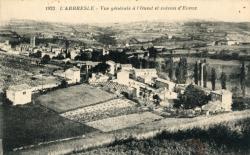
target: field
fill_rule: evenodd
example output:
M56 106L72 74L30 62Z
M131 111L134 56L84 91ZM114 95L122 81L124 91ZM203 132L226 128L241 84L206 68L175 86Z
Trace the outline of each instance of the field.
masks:
M70 111L60 114L62 116L71 120L83 123L93 121L110 117L115 116L127 114L132 113L139 111L135 105L137 104L127 99L122 99L118 98L118 99L109 100L109 101L94 105L85 107Z
M29 149L20 150L16 152L13 152L13 154L23 154L21 155L39 154L39 152L43 152L45 154L69 154L73 152L79 152L85 150L85 151L99 147L110 146L127 143L125 142L130 141L141 141L142 143L148 139L151 139L160 135L159 137L163 137L164 134L179 135L177 138L181 136L184 138L188 138L196 134L196 137L210 138L218 139L217 143L218 142L224 143L228 143L232 142L234 144L238 143L237 147L243 143L242 147L249 148L249 123L245 124L244 120L249 119L250 113L250 110L240 111L220 114L212 116L203 116L192 118L168 118L162 119L158 121L149 122L144 124L139 124L133 127L122 129L124 130L118 130L111 132L97 132L86 134L86 137L72 140L65 141L61 143L55 143L48 145L35 146ZM198 146L193 143L190 144L187 150L178 150L181 149L185 149L187 145L182 146L178 143L168 144L163 142L157 141L152 144L145 144L145 146L152 151L157 151L149 146L154 146L165 144L170 147L166 149L178 152L175 154L184 154L184 152L188 150L192 152L191 148ZM236 129L232 131L242 132L247 137L242 139L242 143L239 144L239 139L232 134L226 135L229 133L223 128L219 128L222 130L209 130L219 124L230 125L230 130ZM102 147L99 154L110 154L118 151L122 153L122 150L118 150L115 148L109 148L105 147L103 153ZM94 152L98 153L99 149L88 152L87 154L95 154ZM241 120L244 128L242 128L236 124ZM129 149L127 154L131 154L132 147L128 147ZM210 131L208 136L203 134L208 131ZM223 139L228 135L229 139ZM156 154L151 152L150 152L147 154ZM205 132L194 132L197 131L201 131L201 130ZM106 148L109 153L105 152ZM135 154L137 148L135 147ZM238 138L242 138L240 135ZM173 154L170 151L169 154ZM210 154L209 152L204 154ZM192 154L197 154L195 153L189 153ZM174 138L174 143L176 140ZM179 151L184 151L182 153ZM166 138L167 141L169 138ZM212 143L212 147L214 146Z
M96 131L96 130L86 125L81 124L73 122L60 116L56 113L38 104L26 104L28 105L12 107L12 106L3 105L0 107L2 112L3 120L5 125L3 127L3 147L5 151L9 151L15 148L30 145L35 145L39 143L77 136L84 135L91 132Z
M30 85L32 86L36 86L42 83L53 83L58 82L58 79L54 79L52 80L45 77L41 79L36 78L32 78L33 75L41 74L41 72L46 73L51 73L54 69L58 69L59 67L52 65L43 66L35 64L36 59L25 57L8 55L4 52L0 52L0 89L2 89L10 85L13 85L25 83Z
M145 112L143 113L135 114L125 115L109 118L86 123L88 125L94 128L96 128L104 132L114 131L115 130L131 127L139 124L146 123L161 119L162 117L149 112Z
M87 106L95 104L109 100L115 97L114 95L97 88L87 85L78 85L76 86L71 86L71 87L58 90L51 92L47 93L49 94L42 95L37 98L37 102L51 109L60 113L75 109L81 107Z

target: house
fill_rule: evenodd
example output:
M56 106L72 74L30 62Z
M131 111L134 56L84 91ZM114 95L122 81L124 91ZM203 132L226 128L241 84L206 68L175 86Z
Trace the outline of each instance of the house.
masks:
M153 81L152 83L152 78L149 76L138 76L137 79L139 82L145 83L151 85L152 85Z
M128 71L132 69L133 69L132 64L121 64L120 66L122 70L127 70Z
M147 99L152 99L152 97L154 93L156 90L153 88L145 84L132 79L129 79L127 86L131 88L134 88L134 94L133 96L139 97Z
M22 85L10 86L6 91L6 95L7 99L11 101L13 104L14 105L21 105L26 104L31 102L32 91L28 85L26 84L20 84Z
M226 111L231 111L232 99L232 93L228 90L221 89L221 90L212 91L211 94L211 100L213 101L217 101L221 102L222 106L225 110Z
M109 72L111 75L114 75L116 71L116 63L114 61L108 60L110 61L106 61L106 65L107 63L110 67Z
M98 74L93 73L91 78L89 78L89 82L88 80L89 84L97 84L107 82L109 78L109 76L101 74L102 73Z
M74 68L70 68L66 70L65 71L65 76L68 80L69 78L68 82L69 84L78 83L80 82L80 69L76 68L78 67L72 67Z
M127 71L121 70L123 71L118 72L117 75L117 80L116 81L120 84L128 85L130 79L129 78L129 72Z
M173 92L175 88L176 85L177 84L171 81L160 78L156 78L155 80L155 84L156 88L166 88L168 90Z
M235 40L227 40L227 45L231 46L234 45L239 45L239 42Z
M80 49L76 49L78 50L72 50L68 51L70 52L70 59L74 60L76 56L78 56L80 53Z
M170 99L177 99L178 97L177 98L178 94L176 92L170 91L165 88L160 88L158 89L154 92L154 93L158 95L160 98L160 99L164 101Z
M231 92L227 90L221 89L222 90L211 91L210 96L211 94L211 101L207 104L203 106L202 105L202 110L205 111L213 113L223 111L231 111L232 105L232 94Z
M0 49L5 50L3 51L7 51L11 50L11 45L10 45L8 40L3 43L0 43Z
M80 81L80 69L76 67L71 68L64 70L66 71L60 70L58 70L53 73L53 75L55 75L63 78L69 83L67 84L72 84L79 83Z
M140 77L144 77L147 76L151 78L157 78L158 76L157 77L157 73L156 69L136 69L132 70L134 71L134 78Z

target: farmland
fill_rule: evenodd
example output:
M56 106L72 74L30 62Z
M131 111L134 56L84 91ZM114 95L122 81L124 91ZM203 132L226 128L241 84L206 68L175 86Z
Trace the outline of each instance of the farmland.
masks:
M82 84L84 85L79 85L54 91L44 95L39 96L36 101L37 102L51 109L60 113L64 112L78 108L95 104L109 100L116 97L114 95L97 88L88 85Z
M208 117L204 116L197 117L193 118L168 118L162 119L158 121L143 123L133 127L123 129L110 132L98 133L90 134L83 138L72 140L66 141L62 143L56 143L46 146L36 146L30 149L26 150L21 150L12 154L37 154L41 151L45 153L58 153L63 154L72 153L73 151L77 152L88 149L92 148L96 148L102 146L106 146L119 143L123 144L127 140L131 140L140 141L156 137L161 133L165 134L166 132L174 135L179 132L184 133L194 129L193 131L196 131L196 129L207 131L211 128L219 124L227 124L231 125L237 129L241 129L237 126L238 125L234 126L238 121L242 121L244 125L244 120L249 118L249 110L242 111L220 114ZM216 138L216 134L219 135L223 132L228 133L222 128L224 130L218 130L218 132L215 130L210 130L212 135ZM171 144L172 148L176 148L178 146L182 147L178 143L174 143L174 145ZM93 150L93 152L89 152L89 154L96 152L98 153L99 150ZM118 151L114 148L109 148L115 152ZM195 134L199 135L200 132L192 132ZM104 151L102 154L106 154L105 150L100 150L101 152ZM244 133L249 134L249 130ZM248 129L247 123L245 128ZM187 135L183 134L184 138ZM205 134L204 138L208 137ZM222 140L219 137L218 141ZM222 138L226 136L225 133ZM178 135L182 136L181 134Z
M8 55L2 52L0 52L0 88L2 89L10 85L19 84L25 83L34 86L36 86L42 83L53 83L58 82L58 79L46 81L48 80L45 78L41 79L35 78L37 79L32 78L33 75L40 74L41 72L46 73L50 73L55 69L59 68L59 67L51 65L43 66L32 63L36 61L31 58L25 57Z
M60 114L60 115L69 119L75 121L83 123L106 118L114 116L118 116L120 115L138 112L139 110L135 105L136 103L126 99L122 99L118 98L118 99L109 100L109 101L97 104L91 106L87 106L82 108L79 108L75 110L70 111Z
M125 115L114 117L109 118L86 123L88 125L94 128L96 128L100 130L106 132L121 129L131 127L140 124L144 123L148 123L157 120L162 119L162 117L149 112L145 112L143 113L135 114Z

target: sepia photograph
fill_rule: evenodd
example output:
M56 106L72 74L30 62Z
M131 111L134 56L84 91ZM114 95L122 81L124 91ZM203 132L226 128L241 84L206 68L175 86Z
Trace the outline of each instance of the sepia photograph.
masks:
M250 0L0 0L0 155L182 155L250 155Z

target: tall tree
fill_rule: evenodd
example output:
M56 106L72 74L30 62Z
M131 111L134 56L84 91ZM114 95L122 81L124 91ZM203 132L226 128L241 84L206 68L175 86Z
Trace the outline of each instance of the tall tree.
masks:
M176 68L176 72L175 73L177 81L177 83L186 83L187 77L187 59L185 58L180 58L180 60Z
M212 68L211 73L211 78L212 90L215 90L216 83L216 79L217 77L216 72L214 68Z
M66 50L69 48L70 44L69 40L66 40L65 42L65 46Z
M203 67L203 87L205 87L206 89L207 85L207 68L205 64Z
M194 68L194 81L197 86L198 84L199 79L197 78L199 78L198 75L199 77L198 72L198 62L196 61Z
M240 81L242 93L243 97L244 97L246 92L245 91L246 74L246 71L245 62L243 61L241 65L240 72Z
M201 80L202 78L201 79L202 68L202 64L203 63L199 62L198 73L198 77L199 85L202 86Z
M185 83L186 83L186 81L188 77L187 71L188 67L187 60L186 58L182 58L181 61L182 71L183 69L182 74L182 81L180 82Z
M173 73L174 63L172 57L171 57L169 61L169 67L168 71L170 80L174 79L173 78Z
M221 79L220 77L221 83L221 87L222 89L226 89L226 84L227 76L223 71L221 74Z
M180 79L181 69L179 63L176 67L175 74L176 79L176 83L180 83L181 80Z
M153 46L149 48L148 49L149 53L149 57L154 59L155 60L156 60L157 52L157 51Z

